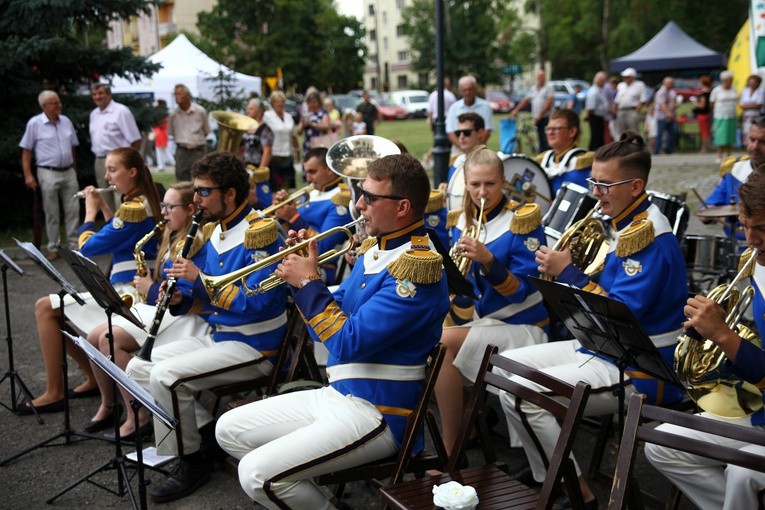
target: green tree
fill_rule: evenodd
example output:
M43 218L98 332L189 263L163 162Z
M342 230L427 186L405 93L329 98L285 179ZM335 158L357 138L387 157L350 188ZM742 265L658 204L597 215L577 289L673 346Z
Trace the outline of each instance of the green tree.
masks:
M64 104L64 113L76 124L80 144L78 162L81 169L86 168L90 147L87 128L88 113L94 107L87 90L88 85L104 76L119 76L136 78L156 72L156 66L133 54L129 48L114 50L106 48L104 35L111 20L128 17L147 9L145 0L0 0L0 80L4 88L0 103L3 114L0 118L0 160L3 170L0 174L0 186L6 198L0 207L4 228L29 224L29 196L24 190L18 144L23 134L28 119L41 112L36 97L44 88L58 92Z
M294 88L301 91L311 85L330 90L345 90L355 87L362 79L364 62L363 27L357 19L337 14L332 0L263 0L253 3L236 0L220 0L211 11L198 14L199 37L194 41L206 53L238 71L263 77L275 75L277 68L282 67L285 89Z

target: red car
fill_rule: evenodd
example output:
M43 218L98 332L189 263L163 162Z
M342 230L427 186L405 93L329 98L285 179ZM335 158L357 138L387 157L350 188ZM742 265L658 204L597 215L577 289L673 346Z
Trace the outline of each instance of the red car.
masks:
M380 114L384 120L399 120L406 119L410 117L409 113L402 107L394 103L388 99L380 98L382 99L377 100L377 107Z
M698 97L702 92L699 81L695 79L689 79L675 78L673 90L678 96L682 96L684 101L688 101L692 97Z
M513 101L504 93L500 91L490 91L486 93L486 100L490 103L493 113L506 113L511 111L514 106Z

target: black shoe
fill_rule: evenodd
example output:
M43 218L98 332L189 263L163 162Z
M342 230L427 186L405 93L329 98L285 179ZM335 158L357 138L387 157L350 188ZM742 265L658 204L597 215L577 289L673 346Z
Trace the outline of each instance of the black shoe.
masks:
M74 399L92 397L100 395L100 391L98 387L80 392L78 392L71 388L68 391L68 395L70 399Z
M173 501L188 496L211 479L211 466L205 462L197 463L191 463L182 459L181 458L172 474L161 483L151 494L152 501L156 503L161 503Z
M99 420L92 420L85 426L84 430L89 433L93 433L108 429L109 427L113 427L115 420L119 420L121 416L116 416L113 410L107 417Z
M34 407L38 414L59 412L64 410L64 400L62 399L45 405L34 406ZM33 407L28 401L22 405L18 406L16 414L20 416L25 415L31 415L34 413L32 409Z
M528 487L536 488L541 487L544 483L535 481L532 471L529 465L524 467L516 473L509 475L513 478L519 481Z
M151 421L146 424L138 428L138 433L143 443L150 441L153 437L154 434L153 425ZM134 445L137 441L136 430L124 436L120 436L120 443ZM113 442L115 441L115 436L113 432L104 434L103 438Z

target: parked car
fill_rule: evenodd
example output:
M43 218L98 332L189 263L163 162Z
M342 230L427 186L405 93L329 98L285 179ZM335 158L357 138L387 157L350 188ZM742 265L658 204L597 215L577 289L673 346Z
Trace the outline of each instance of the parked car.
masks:
M529 93L530 87L518 87L511 92L510 96L510 100L516 105L520 103ZM531 109L530 102L523 107L521 111L526 112L530 112Z
M399 90L391 93L390 97L393 102L403 107L412 117L419 118L425 118L427 115L427 110L429 94L426 90Z
M553 88L554 100L554 108L556 109L565 107L567 101L571 94L575 92L575 86L578 85L582 88L578 94L577 92L577 101L583 109L587 91L591 87L589 83L583 80L575 79L567 79L565 80L555 80L549 81Z
M342 115L349 111L355 113L358 106L362 101L362 98L346 94L340 94L336 95L332 95L326 96L333 101L334 106Z
M373 102L376 104L381 116L385 120L398 120L410 118L412 116L403 107L395 103L388 98L381 98Z
M683 98L683 101L687 101L692 97L698 97L702 92L699 81L695 79L675 78L673 90L678 96Z
M515 104L508 95L501 91L490 91L486 93L486 100L490 103L493 113L506 113L511 111Z

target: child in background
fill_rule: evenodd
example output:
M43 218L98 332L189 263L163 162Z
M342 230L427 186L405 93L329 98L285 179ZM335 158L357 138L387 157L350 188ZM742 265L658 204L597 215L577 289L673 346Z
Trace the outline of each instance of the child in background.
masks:
M363 116L360 112L355 114L355 119L353 123L353 135L362 135L366 134L366 125L363 120Z

